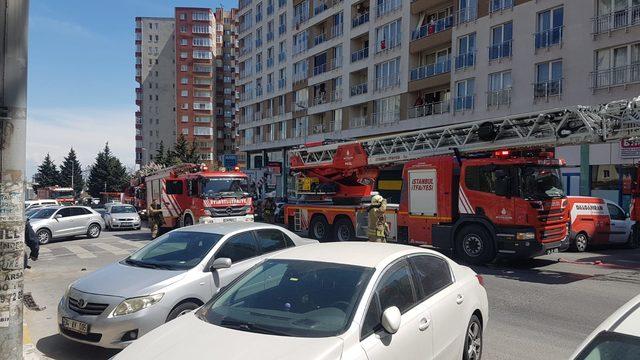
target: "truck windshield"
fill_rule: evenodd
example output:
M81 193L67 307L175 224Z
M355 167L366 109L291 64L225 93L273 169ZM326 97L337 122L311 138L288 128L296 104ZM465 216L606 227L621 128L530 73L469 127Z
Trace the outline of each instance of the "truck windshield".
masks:
M71 191L57 191L53 193L53 195L55 199L66 198L73 198L74 196L74 192L70 190Z
M525 199L543 199L563 197L564 193L561 177L560 169L556 167L532 166L526 166L521 168L521 186L522 194Z
M239 178L225 177L217 178L211 177L213 178L204 178L202 181L202 196L206 198L236 197L246 195L248 187L246 178L237 177Z

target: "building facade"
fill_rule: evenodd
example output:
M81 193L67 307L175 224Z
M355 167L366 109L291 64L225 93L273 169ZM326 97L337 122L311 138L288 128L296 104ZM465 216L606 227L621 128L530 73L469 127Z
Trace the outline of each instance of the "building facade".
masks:
M139 85L136 89L136 104L138 108L135 115L136 141L136 164L145 165L151 160L162 143L169 148L176 140L175 87L175 50L174 29L175 23L173 18L136 17L135 33L136 81Z
M537 111L580 104L594 104L640 95L640 0L448 0L436 1L366 0L350 2L334 0L281 1L277 0L239 1L239 88L240 151L246 152L249 167L262 167L273 161L287 163L286 149L299 144L330 139L354 138ZM623 164L635 162L633 158L623 158L620 143L558 149L557 153L569 161L565 181L570 194L591 194L626 203L624 191L618 189L626 172ZM612 175L605 182L604 174Z

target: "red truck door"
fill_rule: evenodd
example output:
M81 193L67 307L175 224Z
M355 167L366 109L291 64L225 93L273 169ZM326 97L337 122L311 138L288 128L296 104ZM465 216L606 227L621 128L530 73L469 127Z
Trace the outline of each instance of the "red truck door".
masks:
M515 183L511 180L510 167L504 166L497 166L492 164L486 165L478 165L470 164L463 167L462 179L464 179L464 184L461 183L458 206L460 214L464 214L485 216L496 224L503 224L508 225L513 224L515 215L514 202L514 197L511 196L510 184Z

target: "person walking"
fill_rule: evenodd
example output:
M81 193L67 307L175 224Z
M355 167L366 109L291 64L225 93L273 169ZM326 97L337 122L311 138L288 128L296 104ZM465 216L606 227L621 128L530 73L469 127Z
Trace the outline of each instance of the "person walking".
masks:
M30 250L29 256L27 256L27 252L25 248L24 253L24 268L27 269L31 267L28 264L28 259L35 261L38 259L39 253L39 242L37 236L32 227L29 219L26 219L25 228L25 232L24 239L25 243Z
M164 219L162 213L161 206L158 202L156 198L154 198L151 203L148 210L148 215L152 238L154 239L158 236L159 232L159 228L164 224Z
M386 242L386 239L389 232L389 226L385 219L386 201L381 195L374 195L371 200L371 204L368 208L368 237L370 242Z
M265 200L263 210L263 221L267 223L273 224L274 222L274 217L276 208L276 204L272 196L270 196Z

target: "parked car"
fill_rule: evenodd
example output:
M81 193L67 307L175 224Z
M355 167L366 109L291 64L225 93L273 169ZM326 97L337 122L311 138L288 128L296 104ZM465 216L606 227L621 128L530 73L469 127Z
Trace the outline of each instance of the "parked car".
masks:
M403 245L349 242L345 243L325 243L294 248L276 254L246 273L195 312L187 314L156 329L117 355L114 359L193 359L206 358L212 354L221 359L298 359L313 360L336 359L400 359L404 360L442 358L453 359L481 359L484 329L488 320L488 301L481 277L467 267L459 265L436 251ZM217 272L225 267L221 259L217 259Z
M60 333L69 339L106 348L123 348L136 339L168 321L196 309L245 271L260 262L272 252L317 241L305 239L279 226L257 223L225 223L221 224L203 224L177 229L161 236L122 261L107 266L72 283L58 305L58 321Z
M31 215L30 222L34 230L38 237L40 244L45 244L54 239L62 238L80 235L85 235L90 238L97 238L104 227L104 222L101 216L90 208L82 206L67 206L65 207L46 207Z
M25 201L25 210L29 210L29 209L37 207L50 206L58 206L59 204L57 200L53 199L44 199L40 200L31 200Z
M127 204L115 204L105 207L104 219L108 230L119 229L126 229L126 228L138 230L141 228L141 219L135 207Z
M640 358L640 294L632 299L616 311L592 332L571 357L571 359L578 360L635 360Z
M590 245L623 244L627 244L631 239L631 233L635 221L631 220L628 214L623 211L618 205L611 201L594 197L574 196L569 196L568 200L571 222L570 244L572 249L579 252L585 252Z
M58 205L33 205L35 206L31 206L28 210L25 210L25 217L29 219L36 213L42 209L47 207L56 206L60 206Z

